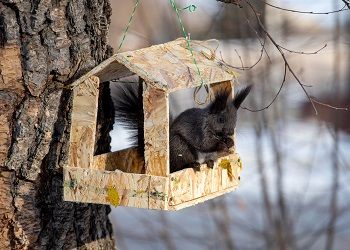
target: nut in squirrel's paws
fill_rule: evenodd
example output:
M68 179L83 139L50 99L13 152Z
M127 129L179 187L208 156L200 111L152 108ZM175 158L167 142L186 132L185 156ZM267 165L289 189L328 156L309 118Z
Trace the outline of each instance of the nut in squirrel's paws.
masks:
M231 154L235 153L235 147L232 147L228 149L228 153Z
M223 142L226 144L227 148L229 148L229 149L233 147L234 146L234 142L232 138L228 137L224 137L226 138L223 138Z

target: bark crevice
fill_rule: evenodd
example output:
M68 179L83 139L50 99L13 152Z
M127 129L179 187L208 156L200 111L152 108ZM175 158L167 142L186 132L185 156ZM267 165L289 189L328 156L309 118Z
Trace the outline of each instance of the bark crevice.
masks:
M0 56L9 58L0 62L0 108L5 107L7 111L0 115L0 139L4 136L1 131L9 131L0 144L0 249L114 249L111 224L108 219L109 206L72 203L63 201L63 183L62 168L67 162L68 157L67 142L69 138L71 97L71 91L61 89L64 85L74 80L111 55L112 50L107 43L107 30L110 20L111 10L108 0L65 0L61 1L48 0L44 1L19 1L15 2L1 1L0 6ZM108 95L109 88L107 84L100 89L102 98L97 135L99 152L103 153L110 150L108 134L113 125L114 115Z

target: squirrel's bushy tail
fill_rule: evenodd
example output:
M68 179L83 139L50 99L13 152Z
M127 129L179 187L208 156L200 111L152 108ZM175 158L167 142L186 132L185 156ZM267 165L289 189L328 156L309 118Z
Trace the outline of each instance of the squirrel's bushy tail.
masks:
M113 93L113 99L115 110L115 118L116 122L122 126L130 131L131 135L130 139L133 147L137 145L143 156L144 142L144 134L143 130L144 118L143 109L142 88L142 84L134 83L119 83L115 88L115 93Z

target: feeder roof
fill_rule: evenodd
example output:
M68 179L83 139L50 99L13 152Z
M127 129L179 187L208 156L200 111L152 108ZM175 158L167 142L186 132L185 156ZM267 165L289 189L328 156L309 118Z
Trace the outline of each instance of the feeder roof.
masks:
M154 87L169 92L185 88L195 87L201 85L201 79L191 53L187 48L187 43L184 38L180 38L170 42L149 47L133 51L118 53L114 55L97 66L85 75L72 84L74 86L82 82L93 75L98 76L101 82L118 79L135 74L139 76ZM191 46L200 74L205 83L209 84L218 82L229 81L233 79L235 74L232 70L217 60L213 51L209 46L209 41L198 41L192 40Z

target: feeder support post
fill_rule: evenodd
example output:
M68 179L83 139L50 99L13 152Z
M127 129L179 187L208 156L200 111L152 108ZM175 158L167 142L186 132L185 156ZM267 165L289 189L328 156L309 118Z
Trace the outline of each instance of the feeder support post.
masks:
M143 98L144 120L144 130L145 150L144 154L145 158L145 162L146 174L161 176L166 176L170 173L169 158L169 110L168 93L162 90L154 88L151 84L143 83Z
M69 147L69 159L68 166L72 167L87 168L93 168L93 160L95 143L96 129L99 91L99 78L95 76L92 76L74 88L73 93L73 102L71 116L71 123Z

